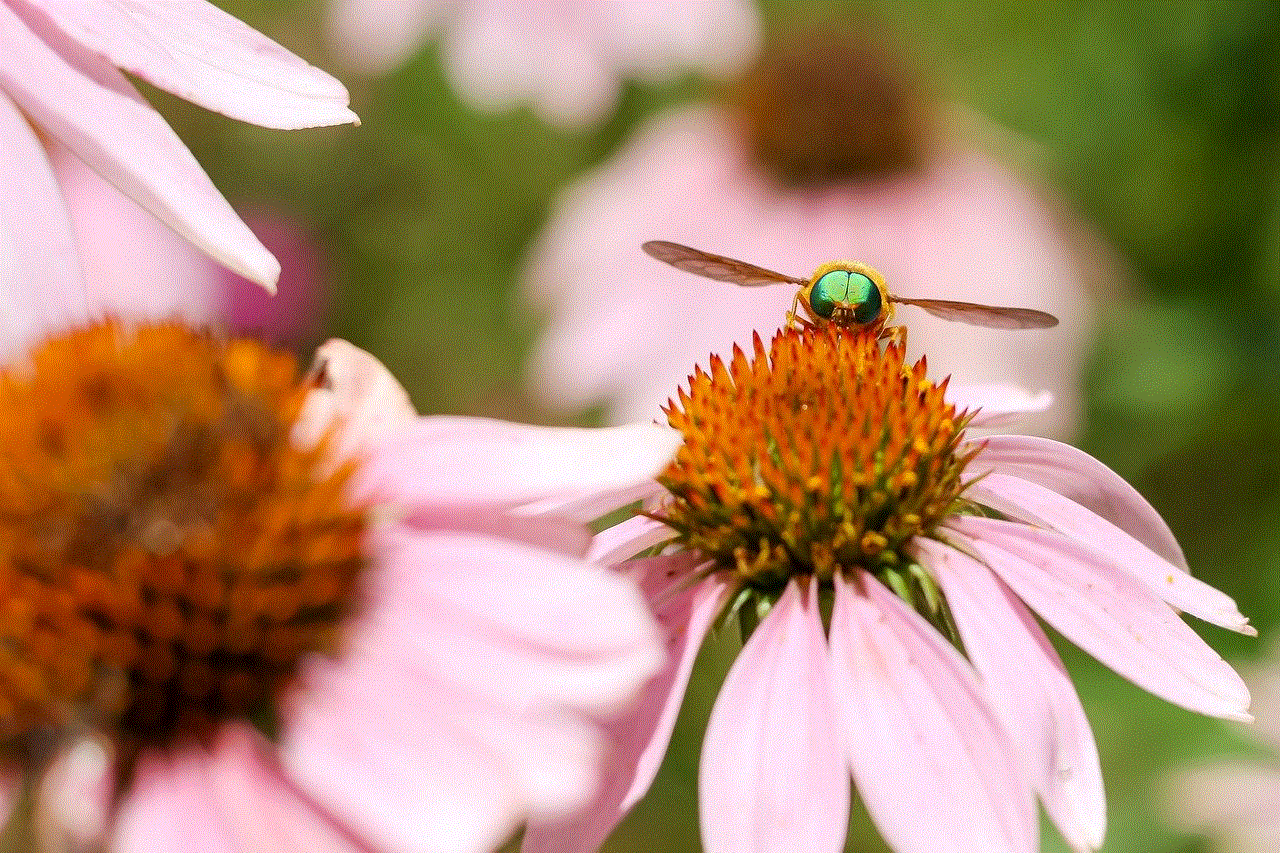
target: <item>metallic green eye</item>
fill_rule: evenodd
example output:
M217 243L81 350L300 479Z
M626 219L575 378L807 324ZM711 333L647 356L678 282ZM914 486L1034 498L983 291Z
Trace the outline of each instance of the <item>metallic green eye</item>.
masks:
M809 296L810 305L813 311L817 316L825 318L831 317L837 305L846 301L850 275L846 270L834 270L823 275L813 286Z
M879 289L870 278L860 273L853 272L848 275L848 301L854 306L853 315L855 322L862 324L871 322L879 318L883 307L881 295Z

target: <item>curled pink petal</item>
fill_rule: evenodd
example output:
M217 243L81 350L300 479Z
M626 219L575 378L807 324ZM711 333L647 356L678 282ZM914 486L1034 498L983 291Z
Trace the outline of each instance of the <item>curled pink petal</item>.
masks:
M849 775L842 756L833 705L827 644L818 607L816 579L805 589L794 579L745 645L726 678L709 720L702 751L699 781L700 820L706 853L836 853L843 849L850 803Z
M1074 686L1061 661L1032 614L988 568L967 555L936 541L920 538L915 545L915 555L941 585L968 655L986 689L985 695L1015 744L1028 777L1033 781L1051 818L1075 850L1095 850L1102 845L1106 826L1105 799L1096 743Z
M1016 763L1014 748L983 697L970 665L918 615L868 573L860 572L852 581L837 580L830 632L834 694L845 748L859 792L882 835L897 853L1031 853L1037 849L1039 835L1030 784Z
M69 39L37 10L0 5L0 86L40 128L52 134L115 186L225 266L270 289L280 274L279 264L226 203L183 143L116 68Z
M47 331L86 317L88 304L69 218L47 157L30 124L0 90L0 191L0 295L0 359L24 349Z
M671 575L684 575L696 569L694 556L684 553L633 561L626 565L653 602L655 615L666 635L668 657L665 667L645 686L636 704L605 727L612 748L606 757L601 784L593 800L575 814L561 821L535 823L526 830L522 853L594 853L626 813L648 790L664 757L695 660L708 629L725 603L727 590L721 582L711 579L673 595L665 593L671 584Z
M1052 405L1053 397L1048 390L1033 394L1019 386L988 384L984 385L948 385L946 400L962 410L974 413L969 425L975 427L990 427L1016 421L1019 416L1046 411Z
M344 340L332 338L317 349L312 369L318 386L309 393L295 427L295 440L304 445L314 445L333 426L340 425L339 435L334 452L340 458L366 453L395 431L416 418L417 414L405 389L376 357Z
M1096 551L1097 555L1140 582L1156 595L1173 606L1213 624L1252 636L1257 634L1230 597L1170 563L1121 529L1082 506L1041 485L1002 473L991 473L969 485L965 493L967 497L1011 517L1055 530Z
M1185 570L1189 568L1181 549L1164 519L1130 484L1101 462L1082 450L1061 442L1033 436L998 435L979 440L983 448L970 470L979 473L987 469L1014 475L1040 484L1076 501L1124 530L1170 562Z
M290 129L359 122L348 108L348 93L338 80L311 65L247 25L204 0L85 2L37 2L17 0L17 4L48 16L72 40L161 89L225 115L266 127Z
M476 418L450 417L424 417L398 430L360 472L360 489L415 508L452 507L459 510L484 506L510 508L544 499L566 502L601 496L623 505L657 487L651 481L665 466L683 439L677 431L651 423L601 429L547 428ZM629 490L638 490L636 498L629 497Z
M949 520L946 527L964 537L958 544L984 561L1029 607L1078 646L1142 688L1174 704L1212 716L1248 721L1249 692L1239 675L1167 606L1144 586L1090 548L1057 533L1007 521L963 516Z

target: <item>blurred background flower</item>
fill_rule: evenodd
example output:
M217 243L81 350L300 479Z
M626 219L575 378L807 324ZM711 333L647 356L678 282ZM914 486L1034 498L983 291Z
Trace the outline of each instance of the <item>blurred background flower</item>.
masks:
M962 128L921 90L905 67L866 31L831 23L789 35L771 46L734 90L730 104L688 107L654 119L604 165L570 187L533 250L526 281L530 296L550 314L550 328L534 354L531 379L537 397L550 408L572 411L602 404L614 423L653 417L695 363L749 344L751 332L779 328L792 295L786 287L737 289L657 267L636 249L646 239L665 238L805 278L819 264L837 257L865 261L884 273L892 293L1038 308L1058 315L1062 324L1052 331L1009 333L951 323L902 307L895 320L908 326L913 353L928 353L934 375L954 374L956 383L1009 382L1054 393L1055 405L1015 428L1070 438L1079 423L1082 363L1092 336L1094 291L1113 274L1097 238L999 160L975 134L976 118Z
M443 68L459 94L478 109L497 111L527 104L546 121L572 127L601 120L614 108L627 78L658 82L690 70L723 77L738 71L753 53L760 33L757 12L751 0L702 0L692 3L646 0L559 0L531 3L514 0L333 0L329 15L330 39L347 66L365 73L386 73L410 55L421 43L439 32Z

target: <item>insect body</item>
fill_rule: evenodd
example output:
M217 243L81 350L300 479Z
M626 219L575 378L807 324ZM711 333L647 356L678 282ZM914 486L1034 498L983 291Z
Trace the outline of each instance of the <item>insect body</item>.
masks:
M685 271L722 281L748 286L789 283L799 287L787 316L788 324L809 325L830 322L845 326L859 326L882 330L892 318L895 304L913 305L941 318L990 328L1011 329L1048 328L1057 325L1058 320L1048 313L1031 309L992 306L960 301L901 297L889 293L882 276L870 266L855 262L837 261L822 265L807 279L789 276L744 262L666 241L648 241L641 246L647 254ZM796 313L798 306L810 319L805 320Z

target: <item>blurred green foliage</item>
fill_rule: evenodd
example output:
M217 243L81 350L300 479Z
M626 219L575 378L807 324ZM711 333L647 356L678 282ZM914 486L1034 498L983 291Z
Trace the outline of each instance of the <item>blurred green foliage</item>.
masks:
M963 2L766 5L767 25L781 28L811 15L843 14L850 27L890 31L937 88L1035 142L1044 154L1042 167L1063 196L1109 240L1130 272L1131 290L1108 303L1087 379L1089 406L1085 447L1134 481L1171 522L1198 575L1235 596L1265 636L1280 623L1280 70L1280 4L1273 2ZM373 350L407 383L420 409L540 420L520 391L522 364L536 329L513 292L523 254L565 183L608 156L641 121L666 105L707 95L711 88L691 78L656 87L629 85L614 115L600 127L572 134L546 126L524 110L496 116L476 114L451 93L429 44L411 62L383 80L347 79L362 126L282 134L237 124L159 94L152 95L221 187L241 206L258 201L295 215L319 234L337 286L330 331ZM1152 794L1169 766L1219 752L1249 752L1248 741L1234 730L1157 702L1071 649L1063 649L1096 729L1109 791L1109 853L1172 853L1203 848L1163 827ZM717 638L705 651L668 760L654 792L610 844L613 851L697 851L695 778L702 726L736 645L733 638ZM223 5L318 65L341 74L320 40L320 3L237 0ZM1214 646L1240 661L1257 655L1260 644L1208 628ZM883 850L863 815L855 817L850 850ZM1045 850L1064 850L1051 829Z

